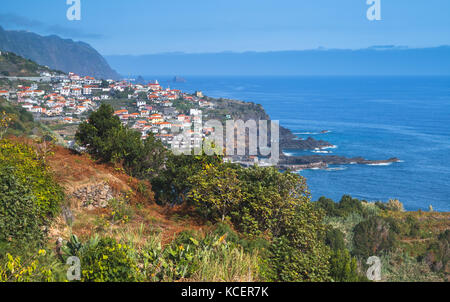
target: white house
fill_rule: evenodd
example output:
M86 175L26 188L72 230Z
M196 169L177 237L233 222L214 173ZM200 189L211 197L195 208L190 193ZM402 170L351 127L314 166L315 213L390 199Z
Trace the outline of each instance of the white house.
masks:
M84 86L83 89L83 94L86 95L91 95L92 93L92 86Z
M81 96L82 92L83 91L79 88L75 88L71 89L71 94L74 96Z
M70 94L70 87L62 87L61 90L60 94L65 96L69 96Z
M9 91L5 90L0 90L0 97L4 97L8 98L9 96Z
M190 109L190 115L193 116L198 116L202 115L202 110L194 109Z

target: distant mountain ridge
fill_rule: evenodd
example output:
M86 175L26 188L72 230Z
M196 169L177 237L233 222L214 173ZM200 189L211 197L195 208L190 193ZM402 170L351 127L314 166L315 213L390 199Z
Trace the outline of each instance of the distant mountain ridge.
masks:
M126 55L118 55L104 56L112 66L122 74L147 74L149 70L154 75L222 75L296 75L315 76L338 75L348 76L373 75L450 75L450 46L445 46L426 48L411 48L388 45L355 50L349 49L321 49L294 51L251 52L237 53L233 52L211 53L167 53L136 56Z
M93 48L89 44L82 42L76 42L70 39L63 39L55 35L47 36L41 36L32 32L4 30L0 25L0 51L9 51L34 61L41 65L47 66L53 69L60 70L66 72L74 72L83 76L89 75L97 78L108 79L117 79L121 76L110 67L107 61Z

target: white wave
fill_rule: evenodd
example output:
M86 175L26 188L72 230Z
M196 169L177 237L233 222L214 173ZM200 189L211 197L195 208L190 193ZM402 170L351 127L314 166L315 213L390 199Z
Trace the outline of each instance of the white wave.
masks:
M320 133L314 132L298 132L293 134L297 135L317 135Z
M389 166L393 163L391 162L387 163L378 163L368 164L366 165L373 166Z
M293 172L299 173L306 170L323 170L323 169L318 167L314 167L312 168L305 168L296 170Z
M321 150L332 149L336 149L339 147L336 145L331 145L333 146L329 146L318 148Z
M331 168L325 169L328 171L340 171L348 169L345 167L333 167L335 168Z
M285 155L289 157L293 156L293 153L283 152L284 154Z
M316 153L318 153L329 154L333 152L329 151L325 151L319 150L315 150L311 152Z
M296 132L293 134L298 135L318 135L331 133L333 131L324 130L326 131L320 132Z

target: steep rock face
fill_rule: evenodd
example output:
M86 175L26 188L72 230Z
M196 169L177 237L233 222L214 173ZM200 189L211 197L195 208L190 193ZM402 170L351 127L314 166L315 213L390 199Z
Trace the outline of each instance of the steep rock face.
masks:
M113 70L102 56L93 48L90 45L83 42L76 42L70 39L63 39L55 35L47 36L41 36L37 34L23 31L7 31L0 27L0 50L13 52L19 55L56 70L67 72L74 72L84 76L88 75L104 79L117 79L121 77Z
M251 102L245 102L237 100L227 99L219 98L221 99L206 97L206 100L214 103L216 108L212 111L208 111L204 112L208 115L208 119L214 119L221 120L223 117L223 112L228 112L233 120L241 120L245 121L252 120L256 121L263 120L269 121L271 119L262 105ZM280 150L287 149L312 150L317 148L332 147L333 145L327 141L317 140L311 137L305 140L301 140L288 129L280 125L279 142L280 140Z

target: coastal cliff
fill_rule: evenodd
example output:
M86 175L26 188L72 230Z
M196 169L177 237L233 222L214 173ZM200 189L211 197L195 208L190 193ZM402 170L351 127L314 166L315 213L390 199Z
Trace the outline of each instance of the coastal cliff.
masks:
M206 100L214 103L214 109L207 109L205 112L209 119L223 120L227 115L234 120L242 120L244 121L253 120L257 121L262 120L272 120L266 112L262 105L251 102L246 102L238 100L206 97ZM311 137L305 140L301 140L288 129L280 125L280 152L284 149L311 150L319 148L332 147L331 143L321 140L317 140Z
M322 140L317 140L311 137L302 140L292 133L292 131L280 125L280 159L278 163L279 168L285 170L322 169L326 169L331 165L344 165L353 164L376 165L386 165L401 161L397 158L393 158L378 160L371 160L359 157L348 158L344 156L328 155L287 156L283 151L287 149L304 150L315 150L333 147L332 143ZM204 110L209 119L216 119L224 121L224 116L234 120L242 120L244 121L253 120L257 121L262 120L272 120L266 112L262 105L244 101L219 98L220 99L206 97L207 101L214 103L214 109L210 109Z

